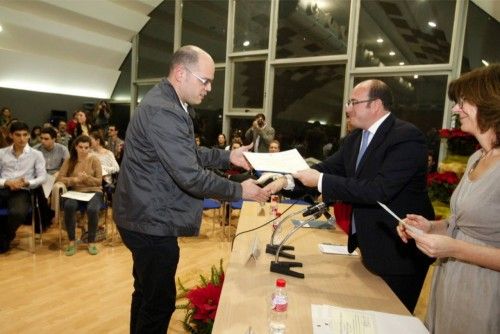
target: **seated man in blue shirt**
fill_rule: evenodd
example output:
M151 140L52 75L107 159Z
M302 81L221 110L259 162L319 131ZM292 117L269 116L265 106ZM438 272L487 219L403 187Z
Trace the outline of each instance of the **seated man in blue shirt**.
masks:
M26 219L31 205L29 189L33 189L41 185L46 179L45 161L41 152L34 149L28 145L29 137L29 129L28 125L22 122L14 122L10 128L10 136L13 140L13 144L0 150L0 206L8 208L9 214L7 218L0 222L0 254L8 251L11 242L15 237L16 230Z

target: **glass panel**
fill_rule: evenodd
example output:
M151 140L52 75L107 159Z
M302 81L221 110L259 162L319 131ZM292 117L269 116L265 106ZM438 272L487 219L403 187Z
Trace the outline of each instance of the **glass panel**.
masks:
M338 54L345 54L347 47L348 28L349 22L350 0L305 1L280 1L279 8L276 58L284 58L316 56Z
M175 10L175 1L163 1L150 15L151 18L139 34L139 41L138 78L142 79L147 78L156 78L165 76L168 71L168 67L173 49L174 24Z
M124 60L120 68L120 75L113 92L111 96L111 100L118 101L126 101L130 102L131 73L131 50Z
M270 0L239 0L235 2L234 51L244 51L264 49L268 48L269 25L270 19Z
M138 96L137 98L139 104L141 100L142 100L149 90L153 88L155 85L156 84L152 84L150 85L139 85L138 88Z
M276 131L276 137L280 142L283 150L297 148L304 157L313 157L322 161L325 156L323 149L326 144L331 143L332 145L326 147L326 155L337 146L340 134L341 120L343 109L343 95L345 75L345 65L323 65L321 66L307 66L280 68L276 68L275 73L272 125Z
M256 61L234 62L234 76L233 83L234 81L233 98L233 108L262 108L263 106L264 78L265 80L265 61L261 60Z
M196 111L196 118L194 123L195 127L195 133L201 134L202 145L210 147L215 145L217 136L222 130L223 109L224 89L224 83L225 69L216 69L211 92L206 96L201 104L194 107Z
M225 62L227 26L228 6L228 1L214 0L183 0L183 7L182 34L182 45L186 45L190 44L198 46L203 49L211 55L215 62Z
M229 138L228 142L231 143L232 139L235 135L239 135L242 141L245 145L247 145L251 143L251 141L246 140L245 136L244 136L247 130L251 127L253 122L254 116L249 116L251 117L231 117L230 120L230 125Z
M472 2L469 2L465 39L463 52L462 67L462 73L464 73L487 64L499 63L500 61L500 32L500 23L494 18L489 15Z
M426 134L428 140L429 148L434 151L436 157L439 150L439 139L437 131L442 125L447 86L447 76L416 76L379 77L375 79L381 80L391 87L394 97L394 106L392 112L399 118L413 124ZM355 78L355 84L367 79L365 78Z
M449 63L450 47L455 7L455 1L425 1L403 0L369 1L365 0L361 2L359 30L356 57L356 66L384 66L418 64Z

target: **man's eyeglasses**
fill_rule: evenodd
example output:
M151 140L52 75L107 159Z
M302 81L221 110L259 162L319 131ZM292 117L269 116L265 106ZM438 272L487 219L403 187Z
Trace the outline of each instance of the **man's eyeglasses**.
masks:
M211 85L213 82L212 80L205 78L203 78L197 75L187 67L185 67L189 72L205 86Z
M370 98L372 99L363 100L359 101L355 99L351 99L346 102L346 107L353 106L362 103L369 102L379 99L377 98Z

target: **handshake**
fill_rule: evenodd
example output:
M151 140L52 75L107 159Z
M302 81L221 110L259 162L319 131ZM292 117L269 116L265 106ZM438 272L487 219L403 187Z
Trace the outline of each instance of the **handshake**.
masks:
M243 191L242 198L245 199L254 200L260 202L266 202L272 194L274 194L278 192L282 189L288 185L288 181L285 175L274 173L265 173L257 180L249 179L241 183ZM262 188L259 186L265 186Z

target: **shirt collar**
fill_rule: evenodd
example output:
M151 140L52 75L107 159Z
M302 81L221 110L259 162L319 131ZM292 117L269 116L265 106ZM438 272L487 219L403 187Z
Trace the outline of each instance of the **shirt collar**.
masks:
M388 118L391 113L389 111L387 114L383 116L370 126L367 130L371 135L374 135L382 123Z
M31 149L32 148L28 145L30 144L26 144L26 145L23 150L23 154L26 153L28 153ZM9 148L10 152L14 155L15 155L14 147L13 143Z

